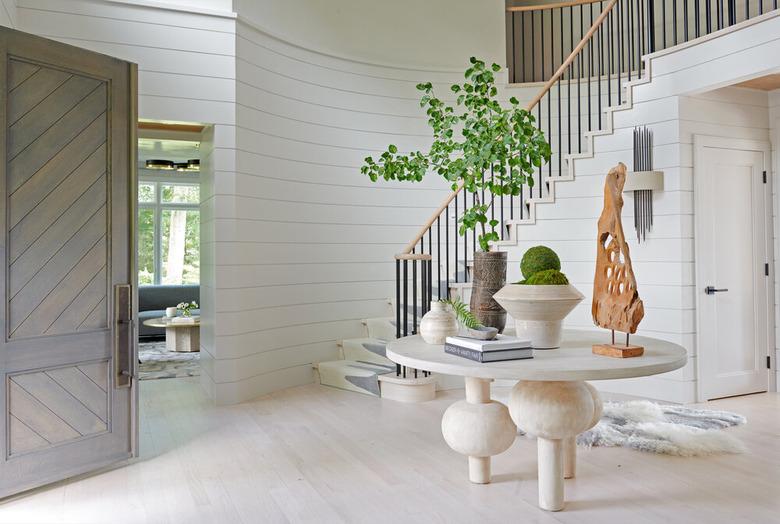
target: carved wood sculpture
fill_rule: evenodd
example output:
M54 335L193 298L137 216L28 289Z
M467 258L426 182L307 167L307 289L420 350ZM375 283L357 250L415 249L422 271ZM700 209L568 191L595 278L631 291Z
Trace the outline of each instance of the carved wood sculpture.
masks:
M644 349L639 346L629 345L628 334L634 334L644 314L643 304L639 296L631 262L629 250L622 226L621 215L623 204L622 193L626 177L626 166L620 162L616 167L612 168L607 175L604 188L604 206L598 222L597 254L593 293L592 314L595 324L603 328L612 330L612 344L593 345L593 353L622 358L642 355ZM614 330L626 332L626 344L614 344Z

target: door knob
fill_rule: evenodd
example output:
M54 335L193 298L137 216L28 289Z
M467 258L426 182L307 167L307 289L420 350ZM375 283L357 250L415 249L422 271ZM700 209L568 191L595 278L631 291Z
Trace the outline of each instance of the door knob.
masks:
M705 294L711 295L716 293L723 292L727 292L728 290L729 289L725 288L718 289L712 286L707 286L705 289Z

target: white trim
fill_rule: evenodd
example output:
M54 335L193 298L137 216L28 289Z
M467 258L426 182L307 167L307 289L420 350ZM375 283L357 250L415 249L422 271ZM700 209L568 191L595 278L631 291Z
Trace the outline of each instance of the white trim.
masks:
M230 19L237 19L236 13L231 11L214 10L210 9L176 4L172 4L165 2L150 0L88 0L97 3L119 4L131 7L140 7L179 12L183 12Z
M696 387L697 401L705 401L702 377L702 361L707 356L702 352L701 333L702 324L701 313L701 291L708 283L703 281L699 268L702 260L701 232L703 227L701 214L697 211L707 204L702 199L704 179L703 172L703 158L705 147L759 152L763 154L763 163L768 175L771 164L771 143L762 141L693 134L694 150L693 166L694 176L694 260L696 287L696 344L697 352ZM766 302L763 309L765 313L759 320L758 330L764 328L766 342L765 355L772 356L774 352L774 264L770 262L774 252L772 198L772 185L771 176L767 177L766 188L764 192L765 202L764 210L766 227L764 232L765 242L764 248L766 261L769 265L769 274L765 279ZM767 391L773 391L772 369L767 369Z

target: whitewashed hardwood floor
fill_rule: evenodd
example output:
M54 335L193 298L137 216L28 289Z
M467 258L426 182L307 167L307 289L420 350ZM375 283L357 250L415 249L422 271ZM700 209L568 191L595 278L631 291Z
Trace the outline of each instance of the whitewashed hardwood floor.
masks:
M141 458L125 467L47 488L0 504L0 523L76 522L81 523L131 523L420 522L657 523L780 523L780 395L762 394L710 402L709 407L736 411L749 417L747 426L729 429L749 446L748 454L688 459L647 454L624 449L579 450L578 478L566 481L567 508L561 513L547 513L537 508L536 457L534 441L519 438L510 450L493 459L494 483L483 486L468 483L465 459L448 448L440 435L440 415L463 391L450 391L425 404L408 405L314 385L292 388L245 404L216 408L208 404L195 378L148 381L141 384Z

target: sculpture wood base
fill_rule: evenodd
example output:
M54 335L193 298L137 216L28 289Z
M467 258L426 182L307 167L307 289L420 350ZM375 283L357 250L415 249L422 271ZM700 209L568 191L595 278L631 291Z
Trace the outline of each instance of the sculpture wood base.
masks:
M616 358L628 358L641 356L644 352L644 348L641 346L621 344L594 344L592 347L592 352L593 354Z

